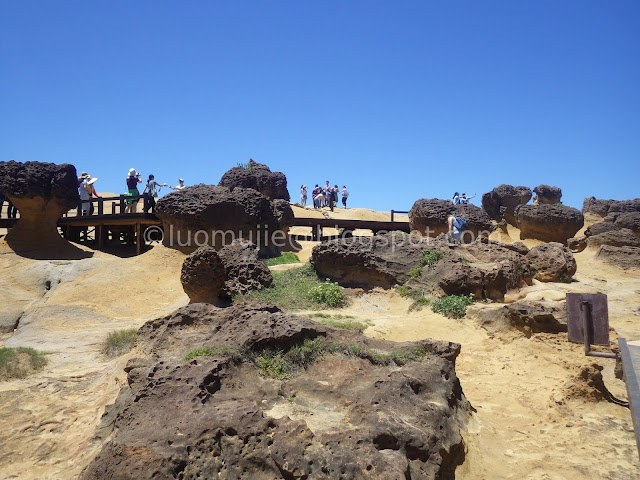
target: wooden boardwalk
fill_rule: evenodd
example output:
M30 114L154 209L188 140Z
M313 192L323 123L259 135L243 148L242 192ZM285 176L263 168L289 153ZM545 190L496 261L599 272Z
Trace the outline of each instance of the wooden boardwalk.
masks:
M638 450L640 456L640 345L636 344L630 344L623 338L619 338L620 353L622 358L622 362L625 380L627 389L629 406L634 426L635 434Z

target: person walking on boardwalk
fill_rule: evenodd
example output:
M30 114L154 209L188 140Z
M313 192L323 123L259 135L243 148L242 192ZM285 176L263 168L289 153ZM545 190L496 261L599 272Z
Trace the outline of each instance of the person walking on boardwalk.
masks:
M143 208L144 213L148 213L150 208L152 214L155 213L155 207L159 189L163 186L168 186L166 183L160 184L156 182L153 174L150 174L147 182L143 191L143 194L147 192L147 196L145 196L144 209Z
M127 196L129 197L136 197L135 200L132 198L128 198L126 201L127 205L125 209L125 213L136 213L137 209L138 198L140 194L137 187L137 184L142 182L140 173L133 168L131 168L128 175L126 179L127 189L128 187Z
M304 207L306 206L307 198L307 186L302 184L300 194L301 192L301 206Z

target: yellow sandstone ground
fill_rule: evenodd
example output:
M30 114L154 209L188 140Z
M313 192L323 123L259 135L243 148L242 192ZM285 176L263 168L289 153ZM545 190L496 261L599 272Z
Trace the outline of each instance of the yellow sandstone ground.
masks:
M184 254L158 246L138 257L122 258L97 251L90 259L71 261L35 261L16 256L0 238L0 299L3 309L24 312L17 332L0 336L0 346L28 346L51 352L47 367L32 377L0 383L0 479L74 479L100 448L96 428L106 405L112 403L125 377L123 366L135 352L109 361L100 354L100 344L110 331L138 327L151 318L167 314L189 302L178 281ZM596 363L604 367L605 384L616 397L627 399L624 384L613 376L613 360L584 356L582 345L568 343L566 335L538 334L528 338L517 332L488 333L477 320L480 310L495 308L496 304L480 302L471 307L468 317L456 321L433 313L429 308L407 313L409 302L392 291L376 289L370 292L353 291L351 305L337 312L371 322L366 335L400 341L430 337L462 343L462 351L457 362L457 372L465 394L476 410L464 435L467 451L466 463L458 469L457 479L640 479L640 467L629 410L604 401L592 401L576 379L581 367ZM573 283L539 283L508 295L507 301L526 299L562 300L566 292L601 292L609 295L609 315L613 338L640 339L640 280L637 272L624 271L596 260L594 249L575 254L579 267ZM388 214L355 209L333 213L357 218L388 220ZM307 260L314 242L302 242L301 260ZM501 241L518 241L519 231L511 228ZM298 216L324 215L311 209L304 212L295 209ZM526 240L529 247L540 242Z

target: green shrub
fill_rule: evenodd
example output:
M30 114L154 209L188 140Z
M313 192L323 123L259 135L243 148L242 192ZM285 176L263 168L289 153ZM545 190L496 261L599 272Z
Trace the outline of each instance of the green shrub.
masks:
M115 331L109 334L102 344L102 353L109 357L113 357L121 355L130 351L137 336L137 329L126 329L124 330Z
M47 363L46 354L29 347L18 347L16 348L4 347L0 349L0 380L6 380L14 378L24 378L30 373L42 369Z
M294 253L288 252L283 252L280 256L269 258L264 259L265 264L268 266L272 266L276 265L285 264L300 263L299 258Z
M434 312L439 313L449 318L463 318L466 314L466 307L472 303L473 303L473 298L471 294L467 295L452 295L443 297L433 302L432 309Z
M335 307L342 306L345 302L345 297L343 288L336 283L333 283L328 280L309 289L308 295L317 303L326 305L330 307Z
M429 305L430 301L429 299L423 296L418 296L414 298L414 302L409 306L408 311L410 312L416 310L421 310L424 306Z
M407 286L401 285L396 285L395 288L398 293L401 297L412 297L414 290Z
M410 270L409 274L411 278L416 278L420 276L422 269L421 267L415 267Z
M429 267L433 265L443 258L443 252L438 249L430 249L422 251L420 261L420 266L429 266Z

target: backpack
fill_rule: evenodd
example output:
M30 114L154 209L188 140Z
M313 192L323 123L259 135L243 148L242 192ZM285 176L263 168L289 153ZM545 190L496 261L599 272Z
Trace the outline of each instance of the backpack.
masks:
M467 222L462 217L456 216L455 217L453 224L456 228L457 230L462 232L463 231L467 229Z

